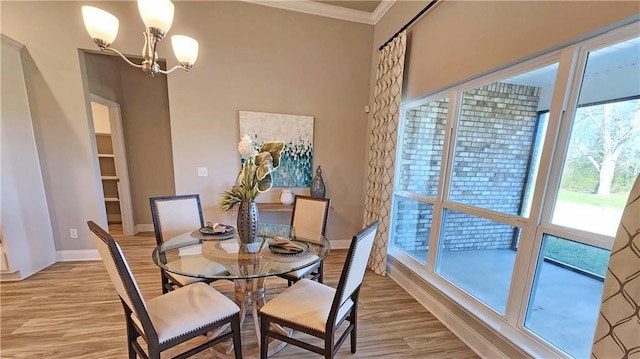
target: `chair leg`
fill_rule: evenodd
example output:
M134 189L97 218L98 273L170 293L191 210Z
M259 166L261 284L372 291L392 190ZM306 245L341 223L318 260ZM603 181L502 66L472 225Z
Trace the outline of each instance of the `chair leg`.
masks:
M128 359L137 359L137 354L134 348L133 344L137 339L139 335L130 319L131 313L127 306L123 303L125 313L126 329L127 333L127 337Z
M240 316L238 312L233 318L231 323L233 332L233 340L235 359L242 359L242 352L241 335L240 320Z
M318 277L318 281L319 283L323 283L323 261L320 261L320 264L318 270L319 275Z
M159 348L155 347L156 348L152 348L150 345L148 348L148 355L149 359L161 359Z
M357 345L357 302L355 302L350 315L349 321L353 324L353 328L350 334L350 345L351 353L356 353Z
M169 288L169 281L167 277L165 276L164 271L161 270L161 280L162 290L162 294L167 294L169 291L168 286Z
M330 331L332 332L325 333L324 344L324 350L325 354L324 355L325 359L333 359L334 353L335 337L334 339L335 333L335 328Z
M269 321L264 315L260 315L261 322L260 329L260 359L267 359L268 349L268 332L270 325Z
M137 354L134 348L133 343L136 339L136 336L133 336L127 335L128 347L128 359L135 359L137 358Z
M326 341L325 344L325 350L324 358L327 359L333 359L333 341L330 342Z

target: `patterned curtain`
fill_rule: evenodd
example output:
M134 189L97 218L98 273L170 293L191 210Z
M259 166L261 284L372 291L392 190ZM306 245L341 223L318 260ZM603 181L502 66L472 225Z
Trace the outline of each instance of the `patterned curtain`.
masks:
M640 177L639 175L632 189L620 223L611 253L604 285L603 296L595 334L591 357L597 359L629 358L640 357L640 316L639 312L640 304Z
M404 31L380 51L376 79L375 98L370 146L366 195L365 193L364 217L366 225L379 219L379 227L368 264L373 271L380 275L386 275L388 236L392 199L398 122L402 88L406 43L406 31Z

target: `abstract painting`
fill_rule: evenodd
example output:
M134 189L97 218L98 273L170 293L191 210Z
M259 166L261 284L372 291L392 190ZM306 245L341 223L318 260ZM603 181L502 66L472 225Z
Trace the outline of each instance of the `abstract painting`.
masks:
M313 153L313 136L314 116L281 114L245 111L239 111L239 117L240 137L249 134L253 139L258 151L264 141L283 141L285 145L281 159L280 167L273 174L273 187L298 188L310 187L312 179Z

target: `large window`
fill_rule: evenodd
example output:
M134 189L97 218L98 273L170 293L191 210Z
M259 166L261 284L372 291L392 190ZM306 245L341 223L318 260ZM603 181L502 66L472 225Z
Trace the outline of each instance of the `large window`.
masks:
M640 43L636 30L609 35L532 60L433 95L405 103L401 110L400 135L391 233L392 255L421 264L421 274L445 287L452 296L486 318L495 318L496 328L508 324L538 345L547 346L551 352L579 358L588 358L594 331L610 249L630 187L640 170Z
M556 199L549 203L553 208L550 224L544 231L532 293L525 319L525 327L574 357L584 358L589 357L611 245L633 182L640 171L640 99L640 38L634 38L601 47L584 53L586 64L579 86L579 95L575 104L568 137L560 140L564 151L558 151L555 160L556 167L562 168L560 179L553 179ZM571 325L549 325L549 318L562 318Z

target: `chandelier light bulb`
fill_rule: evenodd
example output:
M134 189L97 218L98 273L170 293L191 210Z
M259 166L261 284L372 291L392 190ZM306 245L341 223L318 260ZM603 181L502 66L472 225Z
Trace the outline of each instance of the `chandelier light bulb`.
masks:
M166 33L168 32L172 25L174 14L174 4L169 0L138 0L138 7L142 20L147 28L157 28Z
M82 6L82 11L83 19L86 29L92 38L100 40L107 46L114 41L118 33L119 21L115 16L101 9L89 6Z
M198 41L190 37L182 35L173 35L171 38L173 49L178 62L184 66L186 63L190 67L196 62L198 55L199 46Z

